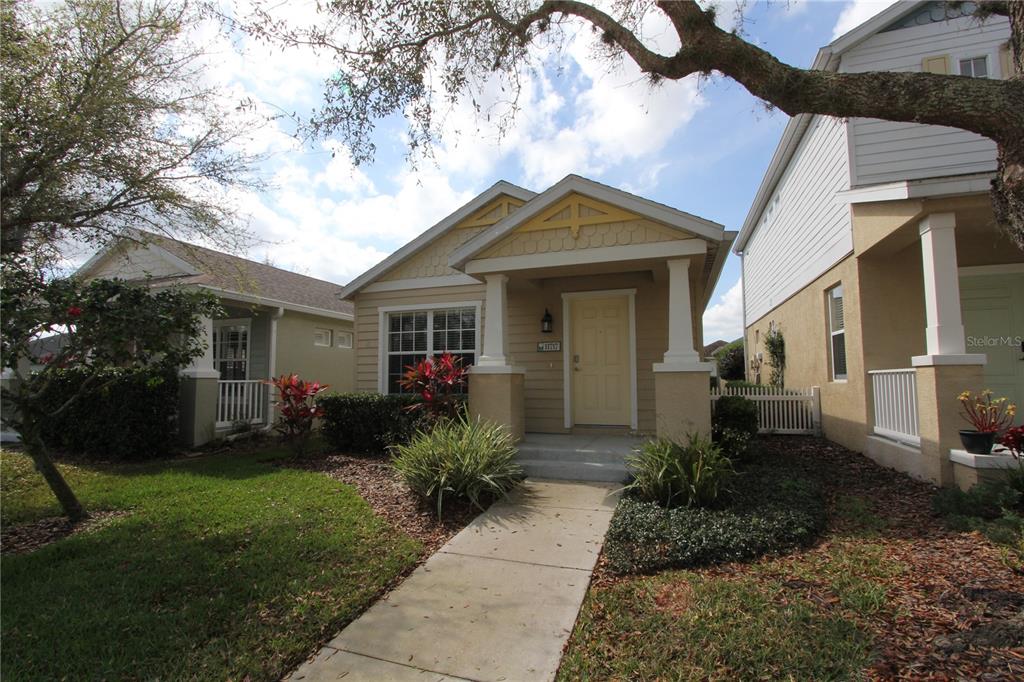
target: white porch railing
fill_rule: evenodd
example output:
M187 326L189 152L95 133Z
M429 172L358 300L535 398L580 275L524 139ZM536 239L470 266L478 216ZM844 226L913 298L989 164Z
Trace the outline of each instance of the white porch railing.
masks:
M903 369L877 370L868 372L871 383L874 407L874 419L873 430L875 434L918 447L920 442L916 388L916 373L913 368Z
M788 434L821 434L821 424L820 389L816 387L793 389L781 389L769 386L713 388L711 392L712 410L718 399L724 396L740 396L755 402L758 408L760 433Z
M220 428L229 427L239 423L250 424L259 424L263 422L268 402L267 387L263 380L218 380L218 397L216 426Z

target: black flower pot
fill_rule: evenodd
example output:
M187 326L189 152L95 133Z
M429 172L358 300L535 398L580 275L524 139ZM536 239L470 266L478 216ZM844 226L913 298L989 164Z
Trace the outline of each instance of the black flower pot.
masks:
M995 432L981 432L974 430L959 430L960 438L965 450L969 453L974 454L981 454L985 455L990 454L994 445L996 434Z

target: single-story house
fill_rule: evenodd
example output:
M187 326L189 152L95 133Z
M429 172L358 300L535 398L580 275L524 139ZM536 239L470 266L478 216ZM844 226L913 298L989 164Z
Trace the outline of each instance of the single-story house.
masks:
M714 289L734 235L719 223L571 174L539 194L502 180L492 186L347 285L340 296L354 306L356 343L356 390L385 393L401 392L399 380L404 368L422 358L447 351L462 357L469 368L468 397L471 413L508 425L517 439L527 433L570 434L597 428L603 432L680 437L710 428L709 375L714 365L702 358L702 313Z
M329 384L332 390L350 392L354 385L353 305L339 298L342 287L336 284L225 253L152 234L142 234L139 240L124 240L99 251L78 270L76 277L146 280L151 287L181 286L202 288L218 295L224 315L204 321L204 335L209 341L206 353L180 372L183 379L179 417L182 440L192 447L241 428L261 428L273 422L272 394L265 382L271 377L295 373L304 378Z

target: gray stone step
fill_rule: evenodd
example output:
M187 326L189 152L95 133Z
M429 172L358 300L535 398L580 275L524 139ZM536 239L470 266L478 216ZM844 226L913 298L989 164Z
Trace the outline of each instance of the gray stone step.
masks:
M520 456L517 461L528 476L536 478L579 481L612 482L622 483L626 481L628 474L627 468L620 458L618 462L572 461L565 460L524 458Z
M588 446L581 446L573 448L554 447L544 444L538 444L527 442L523 442L518 445L519 457L523 459L574 462L592 462L610 464L622 464L626 456L631 453L630 448L623 446L614 447Z

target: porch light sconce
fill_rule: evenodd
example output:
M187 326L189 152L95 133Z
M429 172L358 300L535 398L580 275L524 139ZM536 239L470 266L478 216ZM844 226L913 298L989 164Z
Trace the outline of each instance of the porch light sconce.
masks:
M546 309L541 321L541 333L551 333L553 326L553 319L548 309Z

